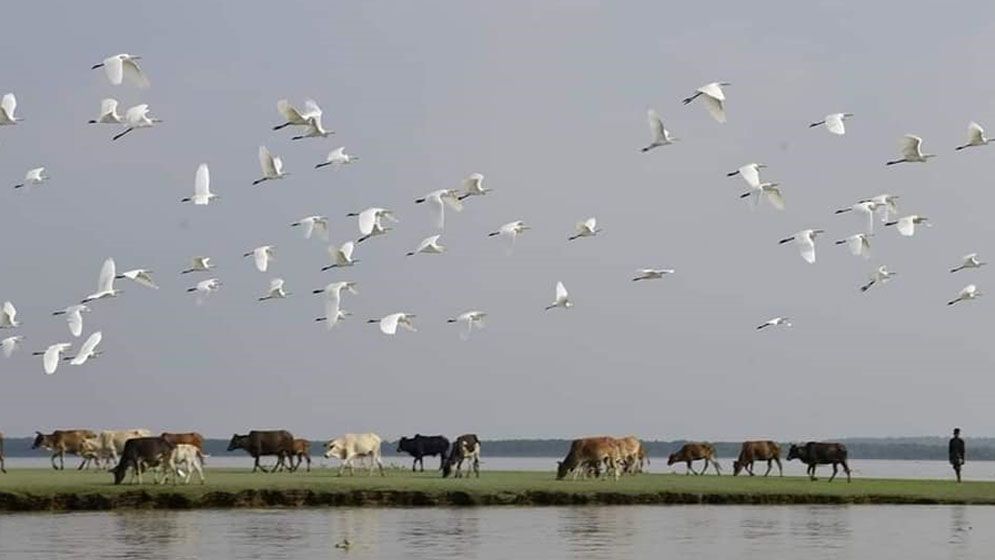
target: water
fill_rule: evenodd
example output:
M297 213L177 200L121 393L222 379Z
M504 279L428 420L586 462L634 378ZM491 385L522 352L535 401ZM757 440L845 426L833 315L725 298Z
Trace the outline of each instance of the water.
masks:
M309 559L339 558L362 559L519 559L748 558L866 559L871 558L943 559L990 558L995 546L995 508L979 506L670 506L569 507L565 508L355 509L140 511L69 514L0 514L0 558L13 560L90 559ZM345 537L354 544L348 553L333 547Z

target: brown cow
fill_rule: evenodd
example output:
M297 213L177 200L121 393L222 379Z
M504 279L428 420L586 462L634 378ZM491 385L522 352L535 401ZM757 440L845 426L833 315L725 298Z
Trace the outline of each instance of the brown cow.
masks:
M233 434L227 449L228 452L240 449L244 450L255 459L252 473L260 469L264 472L276 472L281 470L281 466L287 469L286 460L294 454L293 438L292 434L285 430L272 430L260 431L254 430L245 435ZM271 471L260 465L259 459L263 456L270 456L276 455L279 461Z
M765 477L769 475L772 469L772 463L775 461L779 469L779 475L783 477L783 469L780 457L780 447L776 442L768 440L760 441L747 441L742 444L739 456L733 464L733 476L738 475L741 470L745 469L750 476L754 476L753 465L754 461L767 461L767 470L764 475Z
M678 452L670 454L668 458L668 465L673 465L674 463L683 462L687 465L687 474L704 475L707 470L710 463L713 467L717 475L721 474L719 464L715 458L715 447L708 443L696 442L690 442L683 445ZM700 473L696 471L692 468L692 462L698 460L705 460L704 466Z
M298 470L302 463L306 461L307 464L306 471L310 473L311 465L311 442L306 439L293 439L293 453L290 458L290 465L289 469L292 473ZM294 464L295 457L297 462Z
M617 480L619 476L619 468L621 460L620 453L620 446L615 438L601 436L576 439L572 443L568 454L563 461L558 461L557 479L561 480L572 472L575 480L581 471L578 467L585 467L589 465L605 465L606 469Z
M50 434L37 433L31 449L44 448L52 451L51 461L53 469L64 470L64 455L68 453L81 456L84 446L84 440L96 438L97 434L90 430L77 429L75 430L56 430ZM60 463L58 467L54 461L58 457ZM78 469L82 469L85 462L81 462Z
M192 445L198 448L199 451L204 452L204 439L202 435L196 432L176 433L163 432L160 436L162 438L173 445L184 444Z
M0 432L0 473L6 474L5 464L4 449L4 436L2 432Z
M616 440L620 449L622 464L622 470L624 474L636 474L642 472L645 464L648 463L648 458L644 447L641 441L634 436L627 436Z

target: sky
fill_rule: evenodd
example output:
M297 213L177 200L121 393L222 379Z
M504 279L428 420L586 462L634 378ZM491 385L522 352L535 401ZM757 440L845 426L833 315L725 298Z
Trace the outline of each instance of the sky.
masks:
M0 89L17 93L22 124L0 128L0 181L14 185L32 167L45 165L52 180L37 188L0 188L0 298L17 306L25 347L0 365L0 429L12 436L69 427L195 430L216 438L255 428L284 428L311 439L372 430L387 439L415 433L478 433L483 439L628 434L654 439L812 438L940 434L959 424L967 435L995 435L990 396L995 389L992 300L945 306L969 282L986 290L991 269L948 273L967 252L995 257L991 178L995 146L955 152L972 119L995 128L995 79L988 54L995 31L995 4L913 10L898 2L345 2L228 3L104 3L99 11L81 3L15 3L8 6ZM120 269L150 268L162 288L156 292L123 280L121 297L95 302L83 329L103 331L102 357L47 377L32 352L72 338L62 318L49 315L94 291L101 262L111 255ZM877 226L872 258L864 262L831 243L864 228L862 218L832 211L885 191L900 196L900 212L927 215L935 225L908 239ZM359 245L353 269L324 272L326 246L288 225L311 213L329 215L333 244L358 237L356 222L344 214L372 206L392 208L400 221L391 233ZM429 191L454 186L476 171L494 191L447 215L443 255L404 256L434 230L431 211L412 202ZM281 99L317 99L335 136L292 142L274 106ZM147 102L162 124L110 142L118 127L87 125L107 95L127 106ZM751 208L738 198L744 184L724 174L752 161L767 163L764 178L780 182L788 209ZM330 332L314 321L323 305L311 291L337 279L357 281L359 294L343 301L354 316ZM92 65L119 51L141 55L152 88L113 86ZM178 272L200 253L212 256L225 287L201 307L184 291L198 279ZM683 107L681 99L711 81L726 81L728 123L714 123L699 102ZM182 204L199 163L209 163L218 201L205 208ZM290 177L253 188L260 144L283 156ZM814 266L777 240L809 227L824 228ZM885 167L906 132L922 135L930 162ZM418 332L386 336L364 321L398 311L415 312ZM488 312L487 327L464 343L446 319L471 308ZM650 106L681 141L645 154ZM532 225L510 254L487 232L518 218ZM854 112L843 138L806 126L830 112ZM312 168L341 144L361 160L340 170ZM241 254L263 244L276 245L276 260L265 274ZM900 274L890 284L860 294L858 288L881 263ZM596 215L604 234L567 243L575 222ZM557 280L565 283L576 306L547 312ZM257 302L275 276L294 294L284 301ZM676 268L662 281L631 283L635 268ZM793 328L754 330L758 324L778 314L791 317Z

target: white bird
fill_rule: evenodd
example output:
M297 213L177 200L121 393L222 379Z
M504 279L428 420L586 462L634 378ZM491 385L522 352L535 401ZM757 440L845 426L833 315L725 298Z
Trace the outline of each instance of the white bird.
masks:
M694 94L683 100L683 104L687 105L700 96L703 96L703 100L709 113L718 123L726 123L726 117L724 107L725 96L722 87L732 85L727 82L714 82L699 87Z
M210 201L221 197L210 191L210 174L208 166L205 162L198 166L195 175L195 190L193 196L181 199L181 202L192 202L196 205L208 205Z
M61 353L68 352L72 345L69 343L58 343L50 346L43 352L33 352L33 355L39 355L43 356L43 367L46 374L51 375L55 373L61 360Z
M821 121L809 124L810 128L816 127L822 125L830 132L837 135L845 135L845 128L844 121L854 115L851 113L834 113L828 115Z
M5 358L10 358L13 353L20 347L24 339L24 337L20 335L16 335L0 340L0 346Z
M292 295L284 290L284 280L281 278L275 278L270 281L270 286L266 295L258 298L258 301L264 301L274 299L284 299L290 295Z
M859 202L872 202L876 204L878 213L882 215L882 222L887 222L890 216L898 213L897 205L898 195L886 194L881 194L871 198L862 200Z
M243 257L253 257L256 268L261 272L266 272L269 265L269 261L275 257L274 247L270 245L264 245L256 248L249 252L244 253Z
M741 198L753 197L753 207L757 206L761 198L765 198L776 210L784 210L785 204L781 191L779 188L780 184L775 182L765 182L750 186L750 190L740 195Z
M48 175L45 175L45 167L38 167L29 170L25 176L24 182L16 185L12 188L18 189L28 185L38 185L50 178Z
M446 323L460 323L465 325L465 330L460 332L460 338L467 341L475 328L479 330L484 328L484 319L488 314L475 310L465 312L454 318L449 318Z
M62 315L66 315L66 317L70 332L75 337L80 337L83 329L83 322L82 313L91 311L89 307L85 305L80 304L78 305L73 305L59 311L54 312L51 314L55 316Z
M117 113L118 101L113 98L106 98L101 101L101 107L99 116L96 119L88 121L89 124L121 124L123 120L121 115Z
M667 275L676 273L674 269L638 269L636 277L632 278L633 281L660 279Z
M922 138L911 134L907 134L900 140L900 151L902 158L886 162L886 165L892 165L907 162L925 162L930 158L936 157L934 154L924 154L921 150Z
M463 206L460 197L460 192L455 189L439 189L431 192L421 198L415 200L416 204L430 202L435 214L435 224L438 229L443 229L445 221L445 208L447 205L453 210L458 212L463 210Z
M593 216L583 221L578 222L575 226L575 233L567 238L571 241L583 237L595 236L603 231L603 229L597 227L597 220Z
M816 258L815 253L815 239L819 234L824 233L824 230L818 229L806 229L798 232L792 237L781 239L778 243L783 244L794 241L798 248L803 259L810 264L815 262Z
M569 295L565 287L562 282L558 281L555 290L555 301L544 309L547 311L558 307L568 309L573 306L573 302L569 299Z
M415 332L417 331L413 324L412 320L416 315L401 312L388 315L380 319L371 319L366 322L371 323L378 323L382 333L389 335L394 335L397 331L398 325L410 331Z
M760 184L760 179L759 175L760 169L766 168L768 166L762 163L749 163L740 167L735 171L727 173L727 177L732 177L738 175L740 175L749 186L753 187Z
M355 242L349 241L338 247L332 245L328 247L328 251L332 264L322 267L321 271L326 271L332 268L345 267L353 266L359 260L354 260L352 256L355 246Z
M887 222L883 225L888 226L896 225L899 232L902 236L912 237L915 233L916 225L924 224L927 227L931 227L931 224L926 217L917 215L909 215L903 217L896 221Z
M319 137L324 138L335 133L334 131L325 129L322 124L320 114L316 116L312 116L307 119L306 129L302 134L292 137L291 140L299 140L307 138L312 138Z
M211 258L207 256L196 256L191 258L191 264L190 268L182 270L180 274L186 274L196 272L207 271L213 268L216 265L211 264Z
M983 293L973 284L969 284L961 290L956 298L947 302L947 306L952 305L961 301L967 301L972 300L983 295Z
M349 313L341 309L341 292L345 290L353 294L357 294L355 282L340 281L327 284L324 289L314 290L313 293L325 295L325 316L316 319L316 321L326 321L326 329L332 329L340 320L349 315Z
M107 78L112 85L121 85L125 76L127 75L129 82L141 88L147 88L150 84L148 78L137 63L143 57L122 53L104 59L102 63L93 65L91 69L97 69L103 67Z
M462 183L463 193L459 195L459 201L471 196L480 196L485 195L492 190L483 186L484 176L479 173L472 173L463 180Z
M407 256L413 256L419 253L432 254L440 254L445 252L446 248L438 243L438 241L441 235L434 235L428 237L421 241L415 250L407 253Z
M332 150L327 156L325 161L315 165L316 169L327 166L339 167L343 165L347 165L359 160L359 157L351 155L345 153L345 146Z
M358 224L359 230L362 235L357 241L358 243L375 236L386 234L391 228L384 226L382 220L386 219L396 223L398 222L391 210L382 208L370 207L358 213L354 212L347 214L347 217L358 217Z
M321 110L315 101L309 99L305 101L305 110L301 111L292 106L287 99L282 99L277 102L278 112L285 118L285 123L273 127L273 130L279 130L291 125L304 126L308 126L308 119L316 115L321 116Z
M521 221L521 220L516 221L507 223L501 226L498 231L491 232L487 235L491 237L499 236L508 243L508 252L510 252L517 239L517 237L525 231L532 228Z
M17 327L21 324L16 319L17 311L14 305L9 301L5 301L0 309L0 328L12 328Z
M958 151L970 147L981 146L986 145L993 140L986 138L982 127L978 123L971 121L968 126L968 140L966 144L956 147L955 150Z
M151 127L163 121L149 114L149 108L148 104L141 104L130 108L125 112L124 123L127 126L125 130L112 137L112 140L117 140L136 129Z
M870 256L870 237L874 234L863 233L859 233L854 235L849 236L845 239L836 241L835 244L840 245L846 244L851 254L855 256L861 256L867 260Z
M290 174L283 171L283 163L281 158L277 156L273 156L265 146L260 146L258 153L259 161L263 175L264 176L252 182L252 185L257 185L265 181L281 179Z
M768 327L779 326L790 327L793 325L787 317L776 317L771 319L756 327L757 331Z
M950 270L951 274L964 269L973 268L979 268L987 264L987 262L979 261L977 253L971 253L962 257L962 264Z
M23 119L19 119L15 117L15 112L17 103L15 95L12 93L6 93L0 101L0 125L12 125Z
M81 302L82 304L119 295L123 291L114 288L114 281L116 277L116 266L113 258L107 258L103 263L99 277L97 291L92 294L85 297Z
M880 205L879 203L871 200L865 200L848 207L836 210L835 214L841 214L849 212L854 212L866 214L867 219L867 233L873 233L874 223L874 214Z
M304 239L310 239L315 233L320 239L328 241L328 221L327 217L318 215L313 215L301 219L291 224L291 227L302 227L304 232Z
M153 271L146 269L135 269L133 270L129 270L115 276L116 279L121 279L126 278L148 288L159 289L159 288L155 283L151 275Z
M640 150L644 153L658 147L671 144L679 139L672 136L670 132L665 127L660 117L654 109L648 109L647 114L649 125L651 132L652 140L650 144Z
M101 353L96 351L96 348L102 339L102 331L96 331L89 336L75 356L70 360L70 365L78 366L86 363L88 359L97 357Z
M885 284L898 273L889 271L885 265L880 266L869 275L870 280L867 284L860 286L861 292L865 292L876 284Z
M221 288L222 284L220 280L216 278L211 278L199 282L193 287L187 288L187 293L196 293L197 297L197 304L199 305L203 303L206 297L212 293L217 291Z

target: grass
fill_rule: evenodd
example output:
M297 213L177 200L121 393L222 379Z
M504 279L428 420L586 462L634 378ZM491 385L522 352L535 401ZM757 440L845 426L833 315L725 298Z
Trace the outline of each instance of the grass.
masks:
M174 485L113 485L110 473L100 472L55 471L42 469L13 469L0 477L0 510L85 510L123 508L263 507L284 506L353 505L396 506L473 505L661 504L674 503L799 504L804 503L938 504L995 504L995 482L966 482L959 485L951 481L882 479L855 479L849 484L839 479L830 484L823 478L813 483L802 477L687 476L670 474L643 474L615 481L601 480L556 481L552 472L483 472L481 479L443 479L435 472L413 474L409 471L389 470L386 477L358 475L338 477L335 469L318 469L309 473L253 473L243 469L207 469L207 484Z

